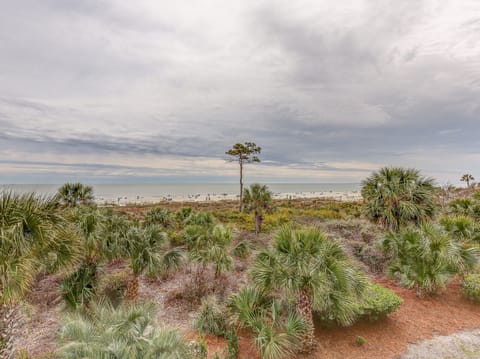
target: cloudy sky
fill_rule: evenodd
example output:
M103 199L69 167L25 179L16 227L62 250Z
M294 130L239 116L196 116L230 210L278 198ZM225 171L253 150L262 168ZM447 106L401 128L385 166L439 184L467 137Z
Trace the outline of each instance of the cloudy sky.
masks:
M339 0L335 1L183 0L0 0L0 183L61 183L70 179L93 183L221 182L236 181L238 167L225 161L224 152L235 142L253 141L262 147L262 164L248 166L248 179L275 182L359 182L373 170L388 164L415 167L442 183L458 183L459 176L467 171L480 178L480 0Z

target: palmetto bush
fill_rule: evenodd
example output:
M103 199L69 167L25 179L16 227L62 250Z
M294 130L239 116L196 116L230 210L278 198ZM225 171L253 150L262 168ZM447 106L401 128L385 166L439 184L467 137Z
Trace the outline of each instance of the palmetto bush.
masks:
M252 328L257 320L263 316L266 311L270 308L273 301L273 297L254 287L247 286L240 288L239 292L229 297L227 305L233 322L240 328Z
M422 177L419 171L414 169L396 168L385 167L374 173L362 182L362 195L365 202L364 211L367 217L387 229L396 230L409 224L421 224L433 218L436 212L435 193L434 183L433 179Z
M57 194L60 204L66 207L76 207L80 205L89 205L93 203L94 200L93 187L84 185L78 182L76 183L66 183L59 188Z
M272 195L271 191L269 191L267 185L253 184L248 188L244 189L244 194L243 201L245 206L245 210L249 212L253 212L255 220L255 233L257 234L260 232L264 217L263 218L264 213L271 211Z
M192 261L201 265L203 270L206 269L207 265L212 264L215 266L215 276L217 277L225 271L231 270L233 267L233 260L228 251L230 245L233 239L233 234L231 229L222 225L207 226L205 225L190 225L185 230L185 235L189 248Z
M254 342L260 353L262 358L269 359L294 358L303 348L303 338L309 330L309 326L302 317L297 313L293 307L284 302L273 299L272 297L253 287L244 287L236 294L231 296L228 301L228 306L233 322L241 328L251 330L254 335Z
M60 215L56 199L43 197L31 194L0 193L0 357L10 357L15 330L19 317L16 304L29 289L35 277L47 264L51 270L67 266L74 261L78 254L79 240L65 219Z
M415 288L420 295L434 293L440 288L444 287L449 279L455 274L466 272L475 265L478 255L477 250L470 244L452 238L450 234L431 224L427 224L419 228L407 228L397 233L389 233L383 241L383 249L394 258L388 268L388 273L392 276L398 278L402 285Z
M471 241L480 242L480 224L472 218L467 216L445 216L440 219L440 223L445 230L454 238L458 240L465 241Z
M127 257L128 255L128 250L127 235L129 228L133 226L134 224L127 216L115 213L111 210L105 210L102 214L102 225L99 229L99 238L102 242L103 254L109 260Z
M52 254L54 259L53 267L64 267L71 263L79 254L79 239L59 212L55 200L30 194L21 195L12 193L1 193L0 199L0 304L14 301L22 296L28 289L35 275L42 267L44 260Z
M85 305L87 305L93 300L97 293L98 282L97 263L90 263L82 262L77 269L62 279L60 286L62 292L62 296L68 308L73 309L77 309Z
M366 277L348 257L341 245L337 242L327 238L319 229L313 228L295 231L285 226L277 235L270 248L259 253L255 261L251 272L252 280L257 289L267 292L279 292L290 298L295 298L296 311L303 318L309 329L304 345L306 352L314 348L314 338L313 310L317 312L322 318L332 320L344 325L352 324L357 315L356 304L367 284Z
M195 326L199 332L212 335L225 337L227 334L227 319L225 314L225 310L220 306L215 296L210 296L203 299L199 312L197 319L196 317Z
M233 254L237 257L241 259L245 259L248 258L254 248L253 244L250 240L246 239L243 239L237 243L233 249Z
M476 220L480 220L480 192L478 192L473 195L467 198L461 198L453 200L449 203L448 208L448 213L453 215L462 216L467 216L472 218Z
M151 359L187 359L191 357L189 348L184 339L176 330L157 328L155 321L155 307L150 304L137 304L133 306L121 306L117 308L104 304L96 304L86 313L77 312L66 317L59 333L61 345L56 354L61 358L77 359L86 358L112 358Z
M468 299L476 302L480 302L480 274L478 273L471 273L473 274L466 275L462 282L464 294Z
M165 275L181 266L183 261L183 251L179 248L170 248L167 235L156 225L150 225L146 227L131 227L127 234L127 250L130 261L130 265L133 275L127 291L127 298L134 300L138 297L139 277L145 270L151 275L161 274Z
M173 213L167 209L163 208L152 208L146 212L145 219L145 223L148 225L155 224L160 225L164 227L168 227L174 224L175 220Z

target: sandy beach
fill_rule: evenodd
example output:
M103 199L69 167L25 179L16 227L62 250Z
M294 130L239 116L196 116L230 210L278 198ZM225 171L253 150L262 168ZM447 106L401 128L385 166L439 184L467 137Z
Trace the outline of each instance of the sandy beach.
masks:
M198 194L189 194L185 195L181 194L160 196L153 196L149 197L145 196L119 196L115 198L109 198L101 196L96 197L95 200L99 205L118 205L120 206L150 204L160 202L205 202L229 200L237 200L240 196L237 194L219 193ZM322 191L318 192L312 191L306 192L295 192L273 193L273 199L313 199L313 198L334 200L341 201L357 201L362 199L360 191Z

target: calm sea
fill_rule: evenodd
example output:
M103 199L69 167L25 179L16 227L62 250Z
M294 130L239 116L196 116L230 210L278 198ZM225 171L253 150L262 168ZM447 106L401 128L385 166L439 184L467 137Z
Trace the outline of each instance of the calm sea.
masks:
M239 184L98 184L93 186L95 197L98 202L146 202L159 201L163 199L177 199L184 200L193 199L201 200L207 198L217 199L222 198L230 198L237 195L239 190ZM286 184L268 184L269 189L276 195L292 194L293 196L304 194L317 194L327 195L330 193L358 193L360 189L360 184L354 183L329 183L313 184L290 183ZM48 195L54 194L61 185L55 184L5 184L0 186L0 191L12 191L20 193L33 192Z

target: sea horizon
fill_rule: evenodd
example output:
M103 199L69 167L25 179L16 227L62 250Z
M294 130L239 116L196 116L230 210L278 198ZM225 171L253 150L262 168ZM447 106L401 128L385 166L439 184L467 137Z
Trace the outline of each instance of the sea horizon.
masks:
M164 201L202 201L234 199L238 197L239 183L193 183L133 184L89 184L93 189L96 203L111 203L115 204L138 203L150 203ZM267 185L275 198L311 198L315 197L345 200L358 199L360 187L360 183L261 183ZM62 184L0 184L0 191L5 192L10 191L18 193L26 193L33 192L43 195L53 195ZM253 182L248 182L243 185L245 189Z

